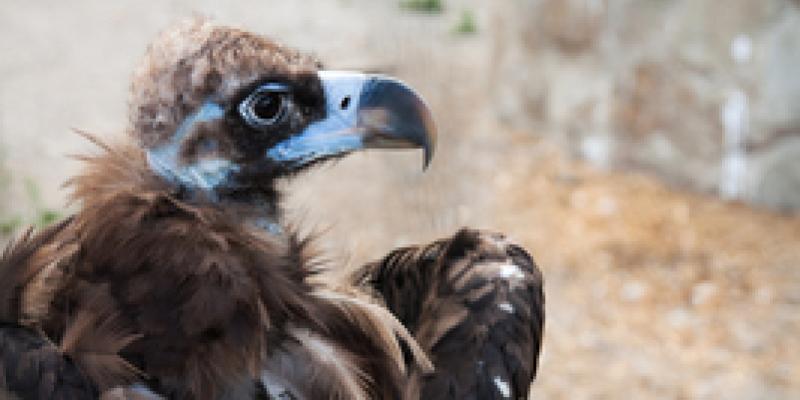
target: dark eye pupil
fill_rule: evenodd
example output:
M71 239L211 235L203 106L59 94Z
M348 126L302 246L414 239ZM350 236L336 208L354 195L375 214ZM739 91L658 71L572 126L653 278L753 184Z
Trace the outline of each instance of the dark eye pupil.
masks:
M287 113L288 109L291 104L288 97L289 93L288 89L285 85L277 83L268 83L257 89L240 103L238 107L238 111L242 119L251 127L258 130L262 130L274 125L281 123Z
M278 116L281 110L281 104L282 100L280 95L276 93L265 93L256 100L253 105L253 114L260 119L267 120L271 120Z

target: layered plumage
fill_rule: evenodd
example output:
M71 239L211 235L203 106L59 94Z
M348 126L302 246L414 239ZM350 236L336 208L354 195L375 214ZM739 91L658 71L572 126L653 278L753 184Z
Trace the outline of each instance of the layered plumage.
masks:
M317 398L346 399L455 397L454 384L480 396L487 391L469 380L499 377L512 385L516 397L534 374L541 330L541 281L531 260L517 247L479 245L484 234L461 232L449 242L439 242L423 250L398 250L382 262L368 266L358 277L374 286L376 298L354 289L333 289L309 280L321 267L310 241L296 235L283 223L277 182L319 162L368 147L422 147L429 161L433 144L431 119L422 101L408 86L389 78L319 70L318 62L256 35L195 20L165 33L151 47L132 85L130 140L108 144L89 136L100 148L95 155L82 157L86 168L68 183L79 210L68 219L35 235L29 233L8 248L0 261L0 394L26 399L141 398L198 399ZM454 353L466 348L464 361L485 362L486 373L473 376L458 369ZM470 259L513 265L512 280L495 281L491 276L509 277L507 268ZM422 280L415 293L401 283L410 279ZM439 253L434 269L422 254ZM495 303L501 312L492 314L486 306ZM427 300L422 308L408 294ZM505 303L518 309L506 317ZM433 376L429 356L439 364ZM501 349L496 340L509 338Z
M409 330L434 363L437 371L422 378L421 399L527 399L530 384L536 373L543 331L544 305L541 274L533 261L525 251L499 234L464 229L447 239L440 240L429 245L397 249L382 260L365 266L355 274L354 281L383 301Z
M244 222L236 209L183 203L167 192L160 179L150 172L138 149L107 148L97 157L87 158L87 171L74 180L75 196L83 208L54 233L48 231L11 248L4 271L28 264L33 271L19 274L13 279L23 291L10 297L18 318L32 332L39 331L55 342L52 353L68 355L84 377L101 391L139 380L147 383L154 392L173 398L230 398L254 398L260 378L276 387L300 388L312 398L323 392L334 398L402 398L407 366L398 341L416 346L401 324L385 310L357 297L334 293L306 282L316 266L304 243L291 236L277 237ZM308 361L308 345L317 337L316 349L328 347L332 357L346 366ZM426 358L418 351L409 368L427 368ZM82 336L85 343L72 354L63 350ZM49 391L48 382L20 370L6 373L30 376ZM117 345L110 353L98 339L114 338ZM23 355L4 366L22 368ZM273 384L273 374L286 382Z

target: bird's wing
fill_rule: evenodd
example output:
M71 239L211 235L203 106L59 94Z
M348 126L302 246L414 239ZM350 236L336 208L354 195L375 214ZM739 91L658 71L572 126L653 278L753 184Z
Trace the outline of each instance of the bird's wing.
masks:
M543 330L544 304L541 274L529 254L520 247L508 241L501 235L464 229L451 238L438 241L428 246L410 247L396 250L380 261L368 265L357 272L354 278L359 286L365 287L379 297L412 333L421 346L429 353L436 371L424 381L421 399L510 399L527 398L530 384L536 373Z
M72 228L73 218L69 218L34 235L30 229L20 239L8 246L0 259L0 319L0 394L24 399L33 398L62 399L88 399L97 397L99 388L132 382L138 377L138 371L119 356L119 351L137 338L121 326L118 312L112 304L93 297L81 308L72 310L64 316L65 329L57 334L48 336L42 323L51 311L49 306L54 300L55 293L69 283L70 277L66 271L72 269L78 248Z
M29 229L16 241L9 244L0 257L0 317L0 321L16 323L22 317L26 287L31 283L40 272L64 258L68 257L74 249L66 243L63 243L59 235L66 231L73 219L69 218L34 235L33 229Z
M96 398L97 394L93 386L72 361L61 353L57 346L36 331L14 324L0 323L0 398L37 399L89 399Z
M0 258L0 399L15 396L22 399L81 399L95 397L96 393L93 387L73 362L63 355L58 347L36 329L23 326L25 295L26 289L42 271L57 262L71 251L67 247L59 245L57 237L69 224L71 220L66 220L35 235L30 229L18 240L10 244Z

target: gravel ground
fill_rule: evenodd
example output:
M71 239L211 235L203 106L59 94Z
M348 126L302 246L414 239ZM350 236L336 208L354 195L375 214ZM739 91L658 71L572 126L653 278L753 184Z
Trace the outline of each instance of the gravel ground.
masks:
M492 50L486 1L450 1L444 14L436 16L401 12L394 1L340 0L214 2L209 0L161 2L99 1L48 2L1 0L0 7L0 139L5 175L0 193L0 217L34 221L43 208L65 210L65 192L58 186L79 167L64 155L92 150L70 127L108 136L121 134L125 127L125 102L129 76L151 37L174 21L199 12L225 22L273 36L283 42L317 54L330 68L380 70L402 77L423 92L437 117L440 133L437 155L429 172L421 173L419 154L373 153L356 155L287 184L294 192L288 202L293 220L312 230L326 231L323 244L339 273L400 245L432 240L465 225L508 231L532 251L545 273L548 307L547 333L540 376L532 391L537 398L692 398L761 399L800 398L800 245L800 219L721 202L711 197L677 192L645 176L597 171L562 156L553 146L535 139L535 132L516 132L500 127L486 102L493 87ZM475 36L454 35L453 28L464 9L474 10L479 30Z
M545 271L548 306L547 332L541 378L533 388L538 398L800 399L800 319L799 220L723 202L708 196L676 192L645 176L598 172L578 163L565 161L557 152L523 134L513 138L515 155L501 169L505 172L495 177L497 225L528 245Z

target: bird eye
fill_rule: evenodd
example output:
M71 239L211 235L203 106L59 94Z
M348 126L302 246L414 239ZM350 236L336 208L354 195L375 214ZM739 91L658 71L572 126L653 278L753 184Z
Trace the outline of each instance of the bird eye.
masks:
M286 113L288 103L287 99L288 89L285 85L279 84L268 84L259 88L242 101L239 106L239 112L241 116L247 124L256 129L263 129L273 125L281 121Z

